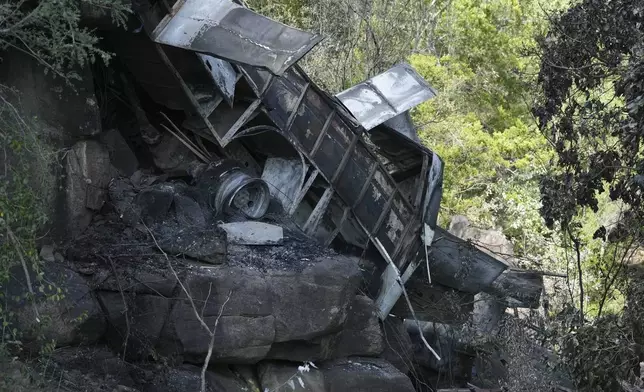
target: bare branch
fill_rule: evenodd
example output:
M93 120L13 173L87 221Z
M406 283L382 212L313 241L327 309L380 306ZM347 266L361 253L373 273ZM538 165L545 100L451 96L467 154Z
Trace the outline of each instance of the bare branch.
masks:
M117 273L112 259L108 255L108 259L112 269L114 275L117 282L117 286L119 290L123 302L125 315L126 325L126 334L123 345L123 352L122 357L124 361L125 361L128 342L131 328L130 330L129 310L121 284L120 279Z
M226 299L222 305L220 309L219 313L215 321L215 323L211 332L211 337L206 358L202 368L201 377L201 392L206 392L206 373L212 354L214 346L217 327L223 312L225 306L230 299L232 294L232 289L228 294Z
M25 276L28 289L31 295L31 299L35 315L35 318L38 323L40 323L40 318L36 303L35 302L35 292L34 292L28 268L21 249L22 248L19 241L7 223L6 227L7 231L7 235L14 245L16 251L19 257L23 270Z
M167 254L159 245L152 231L143 223L144 226L152 238L157 248L164 256L170 269L183 291L191 305L195 316L210 337L210 339L207 354L201 372L201 392L206 392L206 372L213 352L217 327L223 313L225 305L228 303L232 295L232 289L228 294L224 302L221 306L220 310L213 326L212 331L208 326L203 317L203 312L206 306L211 293L212 286L209 287L208 295L200 313L197 308L192 297L185 286L180 280L178 275L173 267Z
M187 298L190 303L195 315L202 326L205 330L210 331L208 326L201 317L192 297L183 283L180 279L176 271L173 267L169 258L167 254L160 246L156 238L152 232L146 224L142 222L143 225L146 229L152 238L155 244L158 249L163 255L166 260L168 266Z

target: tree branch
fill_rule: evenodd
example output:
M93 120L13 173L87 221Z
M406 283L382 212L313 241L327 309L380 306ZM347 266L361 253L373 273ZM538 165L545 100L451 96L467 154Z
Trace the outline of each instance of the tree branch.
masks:
M36 320L40 324L40 318L36 303L35 302L35 292L34 292L28 268L22 252L20 242L14 234L8 224L6 224L7 234L9 238L12 242L19 257L23 270L25 276L28 289L31 296L30 301L31 299L33 307L34 311Z
M141 222L152 238L157 248L163 255L167 262L168 266L190 303L195 316L210 337L210 340L206 357L202 368L201 377L201 392L206 392L206 373L212 354L214 347L216 331L225 306L232 296L232 289L228 294L224 302L221 307L212 330L209 328L202 315L197 308L192 297L174 269L167 254L160 246L151 230L142 222ZM210 289L207 297L206 302L210 296ZM205 308L206 304L202 306Z
M119 290L123 302L125 315L126 325L126 335L124 340L122 357L123 361L125 361L128 342L131 329L130 328L129 311L128 307L122 287L120 281L120 279L117 273L112 259L108 256L107 258L111 266L114 275L117 282L117 286Z
M568 227L567 230L571 240L573 243L576 254L576 259L578 274L580 294L580 303L581 323L583 323L584 315L584 299L583 276L581 264L580 244L580 240L573 236L572 232Z

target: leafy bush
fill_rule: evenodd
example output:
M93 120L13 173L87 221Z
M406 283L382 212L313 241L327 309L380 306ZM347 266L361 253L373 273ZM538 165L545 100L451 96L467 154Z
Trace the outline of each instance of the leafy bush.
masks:
M124 25L131 8L120 0L39 0L34 8L32 2L21 1L11 2L3 2L0 6L0 50L11 48L21 51L35 58L44 68L46 72L50 72L69 81L79 80L80 76L72 70L77 66L83 67L99 58L107 62L112 55L98 47L99 38L92 30L81 26L81 9L102 9L109 13L116 25Z
M639 363L636 350L636 345L633 339L632 330L617 316L611 315L600 318L590 325L586 325L572 332L562 340L562 353L574 377L579 388L584 391L620 391L620 380L626 380L630 378L631 372Z

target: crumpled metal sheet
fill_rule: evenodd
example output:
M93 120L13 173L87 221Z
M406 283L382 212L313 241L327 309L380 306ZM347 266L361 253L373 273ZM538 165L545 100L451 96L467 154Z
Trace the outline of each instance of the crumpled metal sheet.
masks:
M186 0L175 4L171 14L165 17L154 30L151 37L155 42L204 53L234 62L265 68L276 74L280 75L321 41L321 36L284 25L228 0Z
M409 111L407 111L390 118L382 124L396 131L410 139L420 144L420 139L418 136L417 132L410 115Z
M231 106L233 105L235 86L237 79L237 73L231 64L224 60L204 54L198 53L197 55L207 68L219 92L225 101Z
M402 63L393 67L381 74L335 95L367 131L435 96L437 92L408 64Z

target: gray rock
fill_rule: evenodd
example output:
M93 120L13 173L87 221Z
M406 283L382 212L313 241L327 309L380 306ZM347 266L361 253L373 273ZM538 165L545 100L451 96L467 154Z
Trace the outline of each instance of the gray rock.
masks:
M184 226L170 223L172 224L158 228L155 234L158 238L159 245L163 250L172 255L181 255L212 264L219 264L225 262L227 251L227 237L225 232L216 226L200 228L195 226Z
M383 322L384 338L385 348L381 355L381 357L389 362L404 374L408 373L410 369L410 365L414 363L414 350L412 341L402 319L394 317L388 317Z
M215 333L215 341L211 362L230 363L255 363L266 356L274 339L274 321L272 316L257 317L237 316L222 316L219 320ZM165 326L156 351L165 355L182 355L185 360L194 363L201 363L206 358L210 336L197 318L192 307L186 303L180 303L175 305ZM215 327L217 316L204 312L203 320L211 330Z
M154 227L157 225L163 225L169 217L176 190L176 185L169 183L161 183L145 189L139 192L134 199L134 203L138 210L141 218L146 225Z
M505 236L501 231L483 229L473 226L466 217L458 215L452 218L449 228L449 232L465 240L470 240L484 252L488 253L495 257L502 259L512 265L514 264L514 249L513 245Z
M383 359L373 358L351 357L352 358L323 362L314 365L289 362L269 361L263 361L258 366L258 373L262 389L278 392L305 391L310 392L414 392L413 386L409 378L400 372L392 365Z
M273 392L326 392L324 377L323 373L319 370L309 366L309 371L298 371L298 365L288 362L263 361L258 366L258 374L262 390L267 390Z
M233 222L221 224L219 225L227 234L228 239L231 244L246 245L273 245L281 243L283 239L283 231L282 227L261 222L248 221L244 222Z
M267 358L274 359L305 362L310 361L316 361L353 356L378 356L384 349L384 343L381 328L373 301L366 296L358 295L354 299L346 311L348 315L342 326L341 331L306 340L292 340L273 344Z
M175 137L168 133L164 133L159 143L150 147L150 152L152 153L155 165L164 172L174 176L182 176L187 175L192 162L197 161L196 156L183 144Z
M125 352L126 358L135 359L146 359L152 352L157 343L170 309L170 300L163 297L151 295L130 295L126 293L122 296L119 292L98 291L98 297L109 323L106 338L113 350L120 353ZM127 339L128 346L124 352L123 346Z
M68 230L74 236L80 233L89 225L92 215L92 210L99 210L106 200L108 184L115 173L110 163L109 154L101 144L95 141L82 141L75 144L67 154L66 161L66 201Z
M370 358L352 357L352 358L333 361L323 363L320 369L324 373L325 386L327 392L344 392L348 391L355 392L414 392L415 390L409 378L385 360L378 358Z
M172 297L178 284L175 277L170 271L159 268L155 268L145 265L133 265L127 264L118 266L120 286L110 266L105 266L101 269L96 269L92 277L92 283L96 290L118 292L121 288L128 293L147 294L168 297Z
M54 254L54 247L51 245L44 245L41 249L39 253L40 258L44 261L49 262L55 262L56 258Z
M206 225L206 215L201 206L194 198L180 194L175 194L173 200L177 223L181 226L186 227L193 227L204 228Z
M209 328L213 328L219 314L212 363L253 364L270 356L269 352L280 351L274 358L303 359L333 358L341 331L345 328L358 284L359 273L356 260L339 256L313 256L305 263L298 259L303 256L281 246L273 247L272 257L280 257L284 266L293 265L294 270L272 269L262 270L248 266L222 265L213 266L170 257L177 274ZM108 338L112 347L121 352L125 327L125 308L118 287L124 288L130 324L130 347L126 350L132 354L145 355L154 346L154 353L164 358L175 358L197 364L204 360L207 353L210 336L199 321L185 292L178 286L176 278L168 269L166 259L160 255L137 263L135 259L127 263L117 263L118 281L114 276L110 264L98 262L90 279L99 291L101 302L111 322ZM370 329L371 318L358 317L363 321L351 330L357 333ZM288 353L293 346L300 351ZM364 348L354 348L362 353Z
M0 65L0 78L6 87L4 97L19 111L21 116L30 122L42 142L45 149L27 147L43 163L51 159L54 164L57 158L51 154L57 151L67 151L78 140L96 135L101 132L101 115L94 92L94 85L91 67L73 69L83 80L74 80L74 89L67 85L63 78L53 76L52 72L44 73L42 64L33 56L16 49L7 48L3 53ZM84 209L84 201L70 209L66 199L65 165L52 164L50 172L40 171L37 176L32 176L30 185L34 186L45 205L51 224L42 228L54 239L64 241L72 235L78 234L91 218L87 212L82 220L76 210ZM13 155L10 149L0 152L0 172L6 173L3 167L4 163L12 163ZM38 164L34 166L40 168L42 164ZM82 228L76 229L78 223Z
M205 315L216 316L221 311L223 316L230 316L243 315L261 317L274 315L274 307L275 303L272 295L270 273L264 274L260 272L237 267L219 266L215 267L196 268L189 271L184 280L184 284L196 303L203 307ZM181 292L180 297L185 299L185 294Z
M43 72L42 64L35 58L29 54L16 50L8 49L3 55L3 61L0 65L0 78L5 81L8 87L12 87L21 93L20 108L24 116L30 118L36 117L44 125L43 130L59 141L63 140L63 145L69 145L67 141L95 135L101 132L101 115L94 92L94 86L92 74L90 67L80 67L74 70L81 76L82 80L75 81L73 89L67 85L63 79Z
M112 179L108 185L108 190L110 203L112 204L122 220L129 225L134 225L138 223L140 219L140 212L134 202L137 193L130 179L123 177L117 177Z
M34 342L39 335L55 340L58 346L64 346L83 343L93 343L103 336L106 326L105 319L87 283L75 272L56 262L51 262L44 265L43 270L42 280L38 280L35 273L30 270L30 277L36 296L34 302L29 301L25 298L28 291L27 281L22 268L19 264L10 271L11 279L7 282L5 295L9 302L7 307L15 313L15 317L7 320L11 326L22 333L21 340L25 343ZM37 310L40 323L37 319L34 303ZM65 295L60 298L58 289Z
M112 165L117 169L120 175L129 177L137 170L139 165L138 160L119 131L115 129L111 129L100 134L100 139L107 149L109 153Z
M271 270L263 272L238 267L222 266L193 268L182 279L193 300L209 327L213 328L218 315L222 314L217 327L212 361L222 363L255 363L267 357L272 347L288 348L288 343L310 341L328 349L314 348L312 352L322 353L327 357L332 357L333 339L342 329L347 318L347 311L355 295L358 273L357 264L348 259L339 257L314 260L311 266L300 272ZM178 355L191 362L198 363L205 358L210 337L198 320L190 303L184 293L180 293L164 327L157 345L157 352L167 356ZM308 358L308 354L300 351L302 358ZM284 349L281 355L287 355Z
M185 364L179 367L167 369L165 372L156 371L157 375L152 382L144 384L140 384L139 387L143 392L195 392L201 390L201 367ZM206 388L208 392L228 392L253 391L252 386L258 382L252 380L248 380L239 376L226 367L211 367L206 373Z
M383 336L377 313L377 309L373 301L369 298L365 296L360 295L356 296L348 311L348 317L334 353L334 357L359 356L376 356L383 352L385 345L384 346Z
M276 271L267 276L269 286L273 292L273 314L275 316L276 330L275 342L281 342L295 340L306 340L340 331L346 319L348 306L352 301L360 280L360 272L356 263L351 259L341 256L337 256L317 260L310 266L300 273L292 271Z

